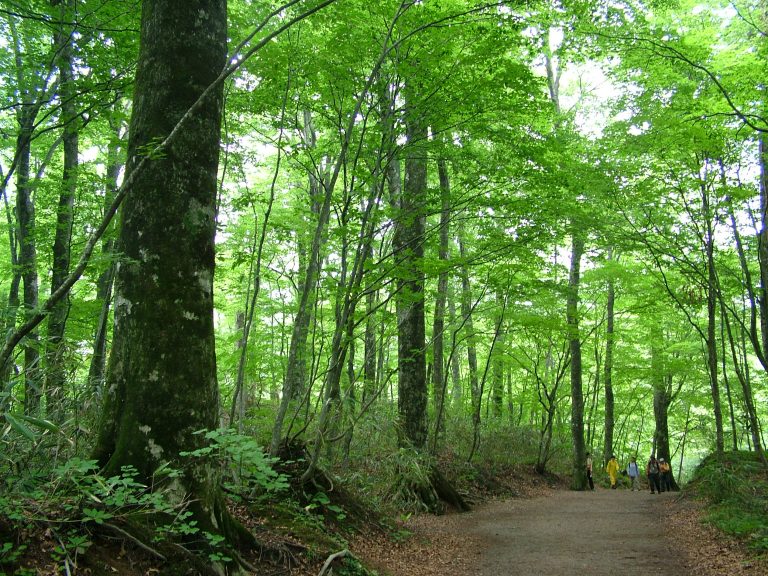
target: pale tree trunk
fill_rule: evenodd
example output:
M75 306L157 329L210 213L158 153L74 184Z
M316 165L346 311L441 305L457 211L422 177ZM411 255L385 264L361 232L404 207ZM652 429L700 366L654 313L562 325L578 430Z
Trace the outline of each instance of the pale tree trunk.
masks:
M445 159L441 157L437 162L441 196L441 207L439 229L439 243L438 256L441 266L438 274L437 291L434 307L434 316L432 334L433 357L432 362L433 367L432 376L433 397L436 417L435 432L436 440L444 433L444 415L447 379L445 375L445 325L448 278L447 264L449 257L449 228L451 203L449 175Z
M504 321L503 317L499 319L498 331L498 339L493 352L492 381L492 390L491 397L492 413L496 418L500 418L502 414L504 391L504 358L503 360L505 338ZM496 301L498 314L502 315L506 306L506 302L504 296L500 290L496 294Z
M273 428L270 449L271 454L277 454L283 435L284 419L298 410L298 404L303 397L307 383L308 342L317 284L322 265L321 251L327 232L332 192L332 185L328 182L322 182L316 172L310 171L308 175L309 185L308 196L312 213L315 218L315 227L310 248L305 260L306 269L300 280L297 309L294 320L285 376L280 403ZM311 149L315 147L316 138L309 110L305 111L303 133L306 144ZM300 246L304 243L299 237L298 241Z
M457 237L461 261L460 271L462 290L460 303L466 336L467 358L468 362L470 393L473 415L479 417L480 403L476 345L476 337L472 313L472 303L473 297L469 277L465 239L464 225L460 223L457 227Z
M119 475L125 466L134 466L139 481L153 487L156 469L167 464L179 473L172 494L187 505L200 530L224 535L233 546L254 540L230 518L216 484L216 473L210 461L180 456L205 446L205 438L196 431L215 429L219 424L219 398L217 381L213 313L214 242L222 95L219 73L227 63L226 0L189 0L184 3L168 0L147 0L142 5L141 42L128 147L127 178L132 178L131 192L125 198L121 213L119 248L126 256L118 268L115 281L115 325L105 395L94 454L105 476ZM161 154L149 159L133 174L144 150L154 142L165 139L174 130L174 135ZM183 129L173 130L184 116Z
M449 365L451 373L451 404L455 407L459 407L463 399L463 389L461 381L460 369L459 352L460 347L456 340L456 329L452 327L457 325L457 317L455 301L455 291L450 281L447 288L447 297L449 324L452 328L451 333L453 334L452 341L452 348L449 354Z
M763 462L766 463L766 458L763 447L760 432L760 424L755 403L754 395L750 380L748 362L739 353L727 310L720 289L718 292L722 313L722 324L727 336L730 347L733 366L742 390L742 396L749 425L753 448ZM731 415L732 425L734 429L734 450L738 448L735 441L736 429L735 418Z
M373 402L376 396L377 382L377 358L376 317L375 312L377 291L374 288L372 283L368 283L366 287L366 320L364 338L363 381L362 402L363 405Z
M65 22L74 22L71 0L61 3L60 18L62 23L56 43L59 47L58 67L61 104L61 117L64 123L63 134L63 176L57 211L57 220L53 248L53 262L50 293L55 294L70 272L71 254L71 241L74 212L74 201L78 183L79 143L79 122L75 101L75 81L73 67L73 57L74 31L67 30ZM64 339L65 329L70 303L68 294L54 305L48 318L47 331L45 391L48 418L60 419L64 405L66 374L66 344Z
M705 230L706 235L704 239L707 263L707 316L708 320L706 338L707 360L716 430L716 449L718 454L722 454L724 450L724 439L723 422L718 379L718 364L716 337L717 307L717 282L714 258L714 232L713 215L710 206L709 194L704 183L700 184Z
M571 432L573 447L573 476L572 487L576 490L584 490L587 484L584 463L586 459L586 453L584 439L584 404L582 386L582 367L578 309L581 259L584 251L584 239L573 223L574 229L571 236L572 240L572 248L566 311L571 360L570 368L571 382Z
M109 320L112 301L112 292L116 267L114 260L115 241L111 234L102 241L101 252L103 259L108 262L106 269L100 274L96 282L97 290L96 295L97 301L101 302L101 309L95 330L92 359L90 364L88 381L91 387L98 395L102 395L105 378L107 354L107 336L109 329ZM104 209L105 213L113 202L118 189L118 180L120 172L124 165L123 155L124 145L123 140L124 136L122 123L116 113L110 121L110 126L113 132L113 137L108 145L106 172L106 185L104 201ZM119 100L117 106L122 105Z
M613 438L615 421L614 418L614 397L612 377L613 369L613 365L615 304L615 283L612 275L608 277L606 312L606 330L605 359L603 381L605 396L604 437L604 455L607 459L613 452ZM609 249L608 256L610 262L612 258L612 250Z
M316 437L310 463L301 478L302 482L306 482L313 478L323 443L331 447L327 438L329 427L331 431L331 441L335 440L333 432L342 426L342 413L338 409L341 403L341 382L346 355L350 352L351 343L354 337L355 315L360 289L364 275L367 257L371 252L374 231L378 222L371 216L381 200L380 189L373 188L366 201L351 270L348 271L348 262L349 242L347 237L343 239L340 275L336 299L335 326L331 344L329 365L325 374L323 404L317 422ZM354 386L354 364L349 370L349 387ZM342 228L347 229L347 212L342 215Z
M760 168L759 188L760 192L760 229L758 233L758 259L760 275L760 283L757 289L758 295L757 300L759 307L760 330L763 358L768 359L768 166L768 136L764 132L758 136L759 147L758 156Z
M240 414L237 420L239 433L243 432L243 423L247 399L245 379L246 366L248 358L250 334L261 287L261 273L263 249L266 239L268 227L275 197L276 182L280 171L282 152L283 130L281 129L278 136L277 145L278 155L270 187L269 197L255 245L251 255L250 274L251 281L246 294L245 312L242 317L242 336L238 344L240 351L235 388L230 413L230 426L234 423L236 414ZM290 78L286 83L282 104L280 126L284 121L290 85ZM258 219L254 218L254 229L258 228Z

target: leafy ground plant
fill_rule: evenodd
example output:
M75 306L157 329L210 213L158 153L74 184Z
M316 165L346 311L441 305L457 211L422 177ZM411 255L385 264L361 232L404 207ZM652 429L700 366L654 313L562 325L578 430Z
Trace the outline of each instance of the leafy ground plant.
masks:
M720 458L714 455L705 459L697 469L691 484L696 491L710 503L707 520L724 532L741 538L756 550L762 553L768 552L768 470L755 453L749 452L728 452Z

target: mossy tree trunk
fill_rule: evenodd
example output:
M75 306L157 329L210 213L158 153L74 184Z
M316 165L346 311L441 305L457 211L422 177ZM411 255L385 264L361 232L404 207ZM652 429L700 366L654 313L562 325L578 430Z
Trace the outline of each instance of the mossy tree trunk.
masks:
M201 447L203 440L198 430L216 428L220 417L214 346L213 293L215 215L222 93L220 85L200 104L192 108L207 88L215 83L226 62L226 0L145 0L142 5L141 42L128 147L127 172L135 179L122 207L118 248L122 255L115 279L115 326L95 455L107 475L119 474L124 466L133 466L147 483L159 466L167 463L183 472L173 487L173 495L186 498L201 530L226 534L234 545L235 532L222 504L213 470L201 460L183 461L180 453ZM166 138L190 108L194 109L174 138L139 171L132 173L144 154Z
M399 208L393 242L393 250L397 263L398 371L398 409L400 421L400 445L411 445L418 449L424 448L427 438L427 397L425 331L424 276L422 268L424 252L425 210L427 186L427 156L425 148L427 140L427 127L419 110L415 105L417 92L410 87L406 92L406 125L408 148L405 160L405 179L403 193L399 199Z

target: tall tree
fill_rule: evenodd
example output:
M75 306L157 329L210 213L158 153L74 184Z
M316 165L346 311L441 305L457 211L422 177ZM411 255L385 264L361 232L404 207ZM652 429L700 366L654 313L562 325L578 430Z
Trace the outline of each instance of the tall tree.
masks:
M71 241L74 213L74 201L78 183L79 143L79 121L75 98L76 92L74 66L74 43L75 31L68 23L76 21L73 0L67 0L60 3L59 18L61 23L55 42L58 47L59 93L61 101L61 121L63 125L63 177L57 210L56 227L53 248L53 262L50 293L54 294L62 285L70 271L71 253ZM64 386L66 378L65 356L66 348L64 337L67 316L69 312L69 296L58 301L52 309L48 319L47 331L45 391L47 412L49 417L60 412L64 395Z
M244 534L235 530L221 499L211 462L184 459L180 453L201 448L205 439L196 431L219 426L219 403L214 344L213 303L214 245L222 89L219 76L227 61L227 17L225 0L181 2L173 0L147 0L142 5L141 42L128 147L128 177L133 181L121 213L119 245L123 258L115 279L115 327L103 407L94 454L107 476L121 473L124 466L132 466L146 485L152 485L153 473L166 463L180 471L177 498L186 498L200 529L229 536L233 541ZM173 133L162 152L142 158Z
M408 85L406 91L406 118L407 146L403 192L399 199L395 236L393 242L393 251L398 262L397 271L398 361L398 407L401 431L401 444L424 448L427 438L427 398L425 332L424 273L422 267L422 259L424 255L424 239L427 184L427 127L424 114L420 107L419 91L416 86Z

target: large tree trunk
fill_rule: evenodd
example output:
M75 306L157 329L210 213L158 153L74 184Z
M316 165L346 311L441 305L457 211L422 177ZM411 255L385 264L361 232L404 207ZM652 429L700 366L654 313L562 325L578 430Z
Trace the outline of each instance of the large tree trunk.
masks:
M235 545L246 535L235 528L223 505L211 464L199 458L186 460L181 453L202 448L205 439L197 430L217 428L220 419L214 343L213 308L214 243L222 88L216 79L226 63L226 0L145 0L142 5L141 43L128 148L128 175L134 178L130 193L126 196L121 213L119 248L125 256L118 269L115 282L115 327L103 407L94 454L106 476L120 474L124 466L133 466L144 483L155 486L153 473L166 463L182 473L175 481L175 496L186 501L200 530L223 534ZM132 172L153 142L163 141L209 86L214 86L163 150L143 164L144 170Z
M574 228L572 235L572 248L566 312L570 346L571 362L571 431L573 447L573 475L572 488L576 490L584 490L587 485L585 469L586 453L584 439L584 405L582 385L582 368L578 308L581 260L584 249L584 241L579 231Z
M405 160L405 180L403 193L399 199L399 207L393 244L393 250L397 263L398 369L398 403L400 442L403 446L411 445L419 449L424 447L427 439L427 421L426 417L427 399L424 303L424 273L422 269L424 249L427 161L425 147L427 139L427 127L424 123L421 111L415 108L414 92L410 89L406 103L406 124L408 149Z

